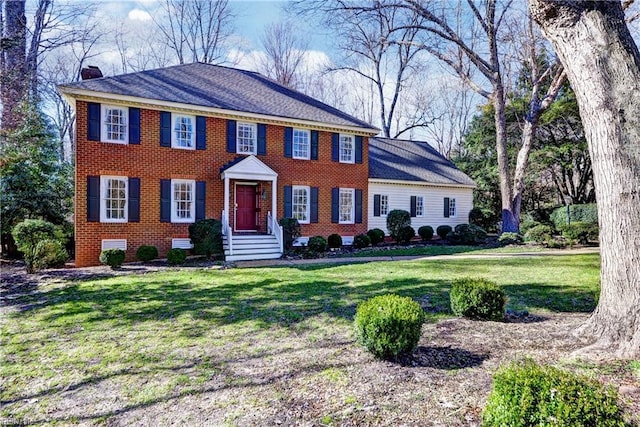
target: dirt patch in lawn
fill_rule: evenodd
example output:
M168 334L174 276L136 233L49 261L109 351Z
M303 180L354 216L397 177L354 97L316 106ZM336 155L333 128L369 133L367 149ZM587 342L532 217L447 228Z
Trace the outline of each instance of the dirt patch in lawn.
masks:
M250 426L285 425L318 426L325 425L358 426L368 425L477 426L492 383L492 375L500 366L525 357L595 377L619 390L630 421L640 422L640 374L626 362L591 364L574 360L570 354L582 345L571 333L588 317L581 313L510 314L504 322L481 322L455 318L425 324L417 351L397 362L378 361L355 343L350 323L321 315L287 326L271 325L259 333L242 335L231 346L185 347L175 348L183 362L153 370L123 368L89 380L83 379L59 387L51 386L46 393L34 393L27 389L22 396L3 402L5 416L0 422L48 423L121 426L136 425L230 425ZM45 277L30 278L23 288L15 281L11 289L27 292L61 278L50 274ZM145 398L146 390L165 390L160 397ZM113 274L109 271L92 270L92 274ZM14 420L11 413L23 414Z

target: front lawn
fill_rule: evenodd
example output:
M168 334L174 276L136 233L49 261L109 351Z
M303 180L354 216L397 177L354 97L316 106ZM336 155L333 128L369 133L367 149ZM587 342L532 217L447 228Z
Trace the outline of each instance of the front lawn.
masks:
M558 362L575 343L565 335L593 309L598 290L599 258L596 254L555 257L366 263L349 265L315 265L281 268L211 270L180 270L86 281L59 281L38 286L30 295L5 300L13 306L2 322L2 422L130 425L134 424L163 425L169 423L196 425L350 424L429 424L464 425L477 421L490 387L490 375L503 361L524 355ZM431 314L413 362L401 364L377 361L354 343L351 326L356 305L368 297L389 292L412 296ZM505 287L511 311L534 311L538 316L510 322L473 322L451 318L447 304L450 279L468 275L486 277ZM555 328L563 336L557 350L549 339L540 335L541 342L523 344L518 334L537 334ZM498 335L503 342L492 345ZM633 369L622 367L625 375Z

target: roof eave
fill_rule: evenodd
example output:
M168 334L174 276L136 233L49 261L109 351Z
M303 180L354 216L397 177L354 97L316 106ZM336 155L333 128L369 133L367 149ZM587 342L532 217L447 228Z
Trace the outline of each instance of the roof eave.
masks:
M101 102L118 103L158 110L166 108L171 110L189 113L204 113L219 117L234 119L248 119L266 123L283 124L293 124L316 129L341 131L368 136L373 136L378 134L380 130L373 127L352 126L286 117L268 115L189 104L125 95L102 92L63 85L58 85L57 89L72 105L78 100L93 102Z
M468 188L473 189L477 188L477 184L449 183L437 183L428 181L408 180L389 179L383 178L369 178L367 182L371 183L392 184L413 185L432 186L449 187Z

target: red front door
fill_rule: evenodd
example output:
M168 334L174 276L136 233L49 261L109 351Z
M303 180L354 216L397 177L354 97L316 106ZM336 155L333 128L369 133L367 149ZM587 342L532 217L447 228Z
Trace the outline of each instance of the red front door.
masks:
M256 223L255 219L256 215L256 187L248 185L236 185L236 230L241 231L256 231Z

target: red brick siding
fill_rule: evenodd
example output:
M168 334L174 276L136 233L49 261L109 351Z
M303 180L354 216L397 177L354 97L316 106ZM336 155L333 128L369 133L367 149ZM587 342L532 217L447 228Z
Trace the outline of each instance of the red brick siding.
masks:
M159 112L154 110L141 110L141 145L125 145L86 141L87 111L86 102L77 101L76 201L75 206L76 236L76 266L98 265L102 239L127 239L127 261L135 260L135 252L140 245L156 244L162 257L171 247L171 238L188 237L188 224L160 223L160 179L190 179L206 182L206 217L220 218L224 203L224 183L220 177L220 168L239 155L226 152L226 119L207 117L207 150L186 150L163 147L159 145ZM257 157L278 174L278 196L277 217L281 218L284 213L283 193L285 185L305 185L319 187L319 223L302 225L302 236L338 234L346 236L366 232L368 165L367 138L363 142L363 164L342 164L331 161L331 132L320 132L318 160L297 160L284 157L284 126L267 125L267 155ZM90 175L114 175L141 178L140 223L112 223L86 222L86 178ZM363 191L363 224L341 225L331 223L331 191L333 187L357 188ZM267 194L266 200L260 200L262 218L271 208L271 183L261 183ZM230 206L233 206L233 180L230 186L231 195Z

